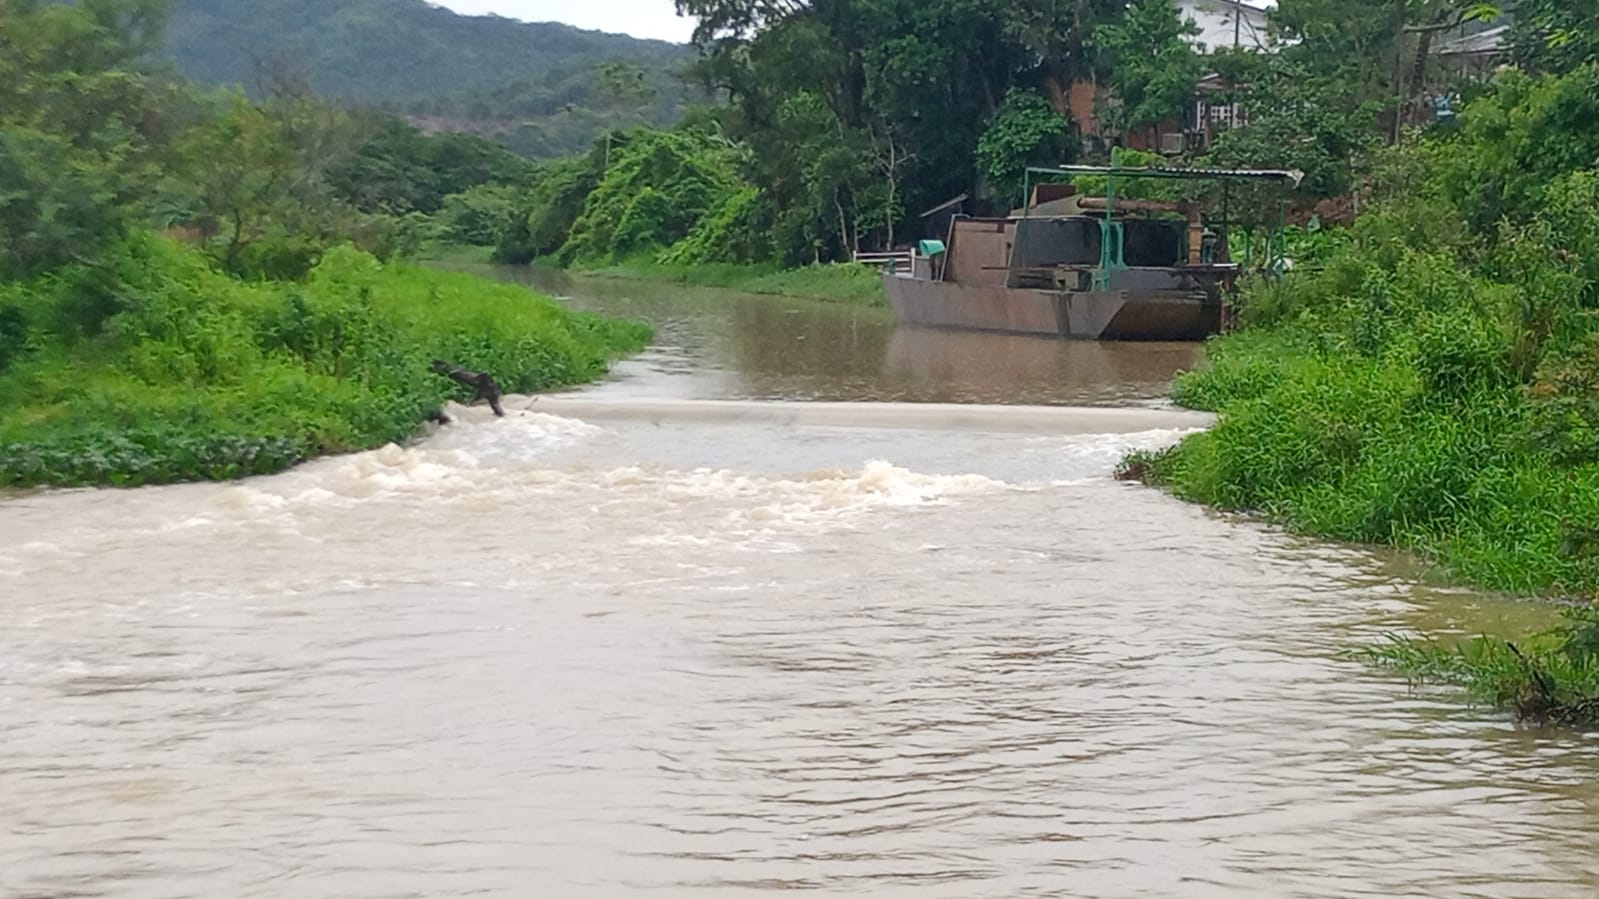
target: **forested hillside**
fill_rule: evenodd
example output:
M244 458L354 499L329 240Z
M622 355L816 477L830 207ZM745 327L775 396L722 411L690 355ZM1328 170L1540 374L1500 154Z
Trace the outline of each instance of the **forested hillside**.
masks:
M425 127L466 131L496 138L529 156L554 156L581 149L605 128L642 124L669 125L698 94L676 75L693 54L687 47L547 23L524 23L504 18L462 16L419 0L269 0L244 4L234 0L177 0L172 9L166 50L180 73L204 83L257 89L265 77L296 76L321 96L345 102L377 106L409 116Z
M696 76L724 101L684 117L674 134L608 133L585 154L545 167L502 232L501 258L518 261L541 257L592 264L644 256L668 264L828 262L930 236L920 213L961 195L970 211L1005 212L1020 204L1027 166L1102 160L1161 129L1182 129L1186 149L1165 164L1286 168L1305 173L1293 205L1303 221L1321 209L1347 223L1374 150L1432 126L1437 97L1466 101L1489 88L1492 66L1471 69L1437 58L1429 49L1440 36L1500 19L1502 9L1472 0L1443 0L1397 5L1391 0L1281 0L1271 14L1265 49L1201 54L1174 0L975 3L959 0L825 0L780 4L749 0L684 0L698 27ZM1554 52L1578 56L1585 28L1539 0L1526 0L1514 36L1518 59ZM1222 111L1224 123L1198 135L1192 118L1203 80L1210 109Z

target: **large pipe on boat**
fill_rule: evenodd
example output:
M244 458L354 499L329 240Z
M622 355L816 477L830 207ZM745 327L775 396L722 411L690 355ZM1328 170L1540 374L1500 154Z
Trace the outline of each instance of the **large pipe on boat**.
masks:
M1142 199L1117 199L1113 205L1119 210L1150 212L1167 212L1188 214L1188 203ZM1082 208L1103 211L1110 204L1106 197L1079 197L1078 203Z

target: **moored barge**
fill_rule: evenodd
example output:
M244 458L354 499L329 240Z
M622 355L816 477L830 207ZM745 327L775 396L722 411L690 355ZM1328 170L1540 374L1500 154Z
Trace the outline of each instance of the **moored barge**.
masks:
M1095 340L1197 341L1222 330L1242 266L1230 259L1225 192L1221 217L1207 215L1198 200L1168 201L1115 198L1116 183L1133 178L1208 180L1224 184L1244 180L1297 186L1301 173L1269 170L1209 170L1074 166L1055 169L1029 169L1029 174L1096 175L1105 179L1104 196L1081 196L1073 185L1049 184L1028 192L1028 205L1005 218L954 217L944 241L922 241L908 271L886 270L883 282L892 308L901 323ZM1268 232L1266 257L1273 256L1273 240Z

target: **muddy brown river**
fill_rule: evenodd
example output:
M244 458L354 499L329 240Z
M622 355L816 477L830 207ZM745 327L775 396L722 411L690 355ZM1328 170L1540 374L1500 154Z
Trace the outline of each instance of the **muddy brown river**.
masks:
M1098 346L895 329L880 311L618 284L561 282L575 304L654 318L660 344L593 389L513 406L503 421L476 410L414 445L319 461L283 475L224 485L32 494L0 501L0 897L635 897L812 895L938 897L1589 897L1599 893L1599 762L1585 734L1536 730L1407 685L1341 655L1392 630L1442 634L1520 628L1539 613L1519 604L1431 586L1415 563L1299 539L1108 477L1124 450L1168 444L1196 423L1161 406L1172 372L1195 361L1192 346Z

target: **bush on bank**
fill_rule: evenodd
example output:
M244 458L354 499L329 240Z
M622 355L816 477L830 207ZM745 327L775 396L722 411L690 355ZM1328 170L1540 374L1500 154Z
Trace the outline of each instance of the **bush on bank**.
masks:
M602 375L611 360L643 346L648 326L569 312L516 286L414 267L386 266L350 246L330 250L303 281L246 283L217 271L199 251L141 234L94 262L65 267L35 281L0 284L0 408L0 486L133 485L274 472L316 455L363 449L406 438L453 393L455 385L427 370L433 357L492 372L507 391L531 391L580 382Z
M1130 460L1127 466L1189 500L1263 515L1297 532L1333 539L1397 545L1420 551L1460 580L1506 591L1593 599L1599 595L1599 136L1568 123L1599 120L1599 70L1588 68L1561 79L1507 75L1496 91L1468 105L1460 133L1419 140L1383 159L1368 210L1346 236L1278 281L1256 284L1246 294L1241 332L1212 341L1207 367L1179 378L1174 393L1180 404L1220 412L1218 426L1164 453ZM1590 695L1584 657L1569 648L1599 643L1599 620L1577 618L1567 637L1540 637L1518 655L1485 649L1445 667L1427 648L1402 647L1391 660L1420 677L1483 678L1478 692L1542 717L1564 719ZM1553 712L1538 705L1554 694L1565 696Z

